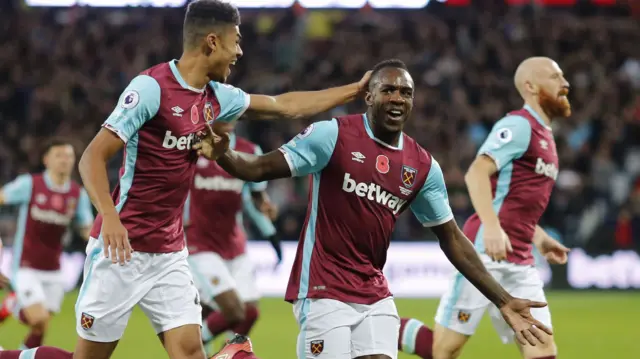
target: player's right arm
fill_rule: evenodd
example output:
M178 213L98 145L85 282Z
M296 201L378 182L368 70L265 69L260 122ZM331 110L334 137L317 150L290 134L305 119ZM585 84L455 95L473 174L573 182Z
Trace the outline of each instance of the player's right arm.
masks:
M236 177L249 182L259 182L273 179L305 176L309 174L321 171L328 163L333 153L337 141L338 131L338 122L334 120L316 122L308 127L289 142L278 149L263 155L242 153L228 149L217 161L219 165L229 173Z
M32 189L32 178L30 174L24 174L19 176L11 182L7 183L0 191L0 205L15 205L28 203L30 201Z
M156 80L146 75L140 75L133 79L120 97L118 105L107 119L102 128L83 153L79 165L79 170L86 190L92 202L103 219L101 234L104 244L104 253L107 258L110 254L113 264L118 261L122 264L131 258L132 249L129 243L126 230L120 221L118 212L111 197L107 173L107 162L132 139L137 140L137 132L144 124L156 115L160 105L160 87Z
M411 210L419 221L426 227L430 227L438 238L441 249L457 270L466 278L486 297L499 308L505 319L514 330L519 341L524 344L536 345L535 337L542 341L539 331L533 325L550 334L550 330L545 327L531 316L529 308L534 307L542 307L547 304L512 297L495 279L487 270L477 253L473 245L460 229L455 221L449 204L446 186L441 168L436 160L432 159L431 166L425 183L411 205Z
M472 163L465 176L465 180L473 206L481 221L484 226L483 236L485 249L485 253L495 260L502 260L507 258L507 251L511 251L511 245L500 225L498 215L493 207L493 199L490 178L497 172L510 165L516 159L521 157L528 148L531 136L531 127L527 119L520 116L507 116L496 123L488 137L479 150L476 158Z

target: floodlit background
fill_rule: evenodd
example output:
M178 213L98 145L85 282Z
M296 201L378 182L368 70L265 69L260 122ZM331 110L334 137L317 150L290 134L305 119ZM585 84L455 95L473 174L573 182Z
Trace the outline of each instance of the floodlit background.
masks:
M602 358L629 359L640 358L637 331L627 329L640 320L640 87L640 7L638 1L590 0L452 0L448 1L408 0L235 0L241 9L244 57L234 69L230 82L248 92L275 94L291 90L318 89L354 81L379 60L398 57L409 65L417 86L414 112L406 131L436 156L442 165L456 219L462 224L472 210L462 177L495 120L522 105L511 83L516 65L527 56L542 55L556 58L572 85L570 97L574 111L572 118L553 124L561 163L557 185L541 225L573 250L567 267L552 267L539 262L540 274L547 285L560 359ZM0 2L0 185L22 173L41 170L39 145L53 134L71 137L82 151L114 106L121 91L137 73L154 64L181 56L181 26L186 0L9 0ZM261 318L252 335L257 354L264 359L294 358L297 329L290 305L282 300L299 230L304 219L307 197L307 179L273 181L268 190L281 213L276 225L285 243L285 262L274 270L275 256L269 245L256 236L249 249L257 264L257 282L266 298L261 304ZM431 326L439 296L445 288L452 269L429 234L408 212L398 222L386 270L402 316L419 318ZM72 350L75 342L74 303L84 258L82 241L70 233L63 261L69 292L63 312L52 322L46 344ZM266 152L276 148L313 121L364 109L362 100L304 122L241 122L237 132L260 144ZM147 320L137 310L114 358L166 358ZM467 347L461 358L519 358L516 347L502 346L487 320ZM0 346L16 348L27 331L13 319L0 326ZM15 230L15 209L0 208L0 235L10 247ZM111 162L110 179L115 183L121 157ZM6 250L2 271L9 274L11 254Z

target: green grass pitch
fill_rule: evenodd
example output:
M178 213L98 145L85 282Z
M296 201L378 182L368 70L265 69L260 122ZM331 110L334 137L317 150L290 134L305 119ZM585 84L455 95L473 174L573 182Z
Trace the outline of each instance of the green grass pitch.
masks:
M548 296L561 359L583 359L588 358L629 359L640 358L640 337L636 326L640 318L640 292L552 292ZM251 335L256 354L263 359L295 358L297 328L290 305L280 299L268 298L261 301L261 317ZM114 355L114 359L127 359L142 358L147 359L167 358L147 319L140 310L136 309L131 318L127 329ZM486 315L477 334L472 338L462 354L461 359L520 358L515 346L501 344ZM72 350L76 339L74 311L75 293L70 293L66 298L62 313L52 321L45 344ZM436 299L397 299L397 306L401 316L418 318L431 326L437 303ZM0 344L7 349L17 348L26 333L26 329L13 318L0 326ZM400 359L407 359L413 356L401 354Z

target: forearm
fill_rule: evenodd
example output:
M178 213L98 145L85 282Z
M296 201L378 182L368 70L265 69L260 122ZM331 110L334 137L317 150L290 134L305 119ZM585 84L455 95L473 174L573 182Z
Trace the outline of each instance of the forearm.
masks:
M108 215L118 215L110 193L107 171L107 165L106 160L88 150L83 155L79 163L79 170L85 189L97 211L103 216Z
M486 225L495 225L499 224L499 219L493 208L493 199L490 178L485 174L481 173L469 172L465 177L465 179L472 204L482 223Z
M229 149L226 153L218 158L217 163L226 171L233 176L242 180L250 182L260 182L264 180L264 172L258 162L258 156L252 154L239 152Z
M335 107L354 100L359 92L359 87L357 83L317 91L291 92L276 96L275 97L276 102L280 104L288 118L297 119L310 117L329 110Z
M533 241L534 245L538 246L542 244L544 241L546 237L546 232L538 225L536 225L532 241Z
M486 297L499 308L512 298L509 294L489 273L476 252L472 244L460 230L456 226L456 230L451 239L444 240L440 239L440 246L443 251L454 267Z

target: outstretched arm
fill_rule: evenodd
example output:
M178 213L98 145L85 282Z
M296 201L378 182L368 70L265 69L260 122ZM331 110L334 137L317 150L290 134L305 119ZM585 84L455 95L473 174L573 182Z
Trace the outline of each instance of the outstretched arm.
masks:
M441 249L456 269L484 295L499 308L505 320L513 328L520 343L536 345L537 341L544 342L541 332L536 327L545 332L551 334L550 330L532 317L529 311L530 307L544 307L545 303L534 302L512 297L491 275L484 266L473 245L459 228L454 219L449 205L447 192L441 168L435 159L432 160L427 179L411 206L412 211L421 223L426 227L430 227L439 240Z
M274 96L254 94L247 94L243 91L232 86L215 82L210 83L220 104L220 111L215 120L229 122L239 119L246 111L250 118L266 120L281 119L298 119L310 117L327 111L337 106L353 101L367 86L371 74L369 70L359 82L318 91L296 91Z
M242 153L229 149L217 159L218 164L230 174L245 181L256 182L280 178L304 176L321 171L328 163L333 153L338 135L338 125L336 119L329 121L321 121L310 125L288 143L275 150L263 155ZM211 145L213 133L193 147L210 158L214 148L218 149L219 145Z
M434 233L438 238L442 250L450 261L459 272L466 278L486 297L499 308L506 304L509 300L513 299L509 294L491 275L486 269L478 255L473 245L469 240L462 232L454 220L451 220L443 224L431 228Z

